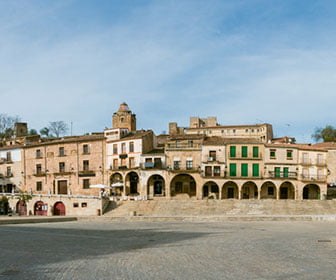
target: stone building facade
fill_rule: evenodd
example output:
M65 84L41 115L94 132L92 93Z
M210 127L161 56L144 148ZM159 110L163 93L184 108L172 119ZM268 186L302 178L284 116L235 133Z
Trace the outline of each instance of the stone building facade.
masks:
M325 199L329 188L336 185L336 143L294 144L290 137L274 139L272 126L267 124L228 126L219 125L215 117L203 118L191 117L189 127L178 127L176 123L169 123L169 135L156 136L152 130L136 130L136 117L126 103L122 103L117 112L112 115L112 127L96 134L58 138L24 137L26 127L23 122L16 127L18 137L7 142L0 147L0 191L6 196L17 197L10 202L21 214L50 215L95 215L103 212L109 200L106 195L116 199L297 199ZM27 202L20 201L15 193L20 191L31 194L33 198ZM105 189L91 187L99 184L104 185Z

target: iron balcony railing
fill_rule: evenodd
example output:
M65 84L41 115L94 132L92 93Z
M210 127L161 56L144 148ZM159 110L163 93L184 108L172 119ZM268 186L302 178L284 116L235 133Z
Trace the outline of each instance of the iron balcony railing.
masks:
M301 174L300 178L301 178L302 181L311 182L326 182L327 180L327 176L323 175L318 175L314 174L314 175L305 174Z
M286 178L297 179L297 172L285 172L281 171L279 172L273 171L269 171L269 177L272 178Z
M188 150L201 149L201 145L196 143L190 144L180 144L172 143L168 143L166 147L166 150Z

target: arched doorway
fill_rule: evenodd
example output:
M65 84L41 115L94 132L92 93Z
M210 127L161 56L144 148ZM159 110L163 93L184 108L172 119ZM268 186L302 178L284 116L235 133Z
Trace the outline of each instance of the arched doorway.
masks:
M250 181L245 183L244 183L241 190L241 198L244 199L257 199L258 197L258 189L255 183Z
M56 216L65 216L65 205L61 202L57 202L54 204L54 208L53 215Z
M196 195L196 183L194 179L191 175L187 174L180 174L175 176L171 182L170 187L171 195L172 197L187 198L195 197Z
M222 199L238 199L238 187L236 183L232 181L229 181L224 184L222 188Z
M203 185L203 193L202 197L205 198L214 199L218 199L219 197L219 188L217 184L211 181L209 181Z
M295 188L292 183L288 182L285 182L281 184L279 191L279 198L282 199L295 199Z
M303 189L303 199L320 199L320 189L318 185L314 184L307 184Z
M147 194L150 196L159 196L157 197L165 196L165 183L164 178L160 175L153 175L148 179L147 186Z
M123 192L123 176L119 173L118 172L113 174L110 177L110 186L112 187L111 191L111 195L116 196L121 196Z
M274 183L269 181L264 183L263 183L261 187L260 196L261 199L276 199L277 195L277 189Z
M41 216L47 216L48 205L44 203L41 201L37 201L34 205L34 215Z
M20 215L27 215L27 206L25 202L21 200L19 200L16 205L16 212Z
M139 177L137 173L135 172L131 172L127 174L126 179L126 194L129 195L139 195L138 186L139 181Z

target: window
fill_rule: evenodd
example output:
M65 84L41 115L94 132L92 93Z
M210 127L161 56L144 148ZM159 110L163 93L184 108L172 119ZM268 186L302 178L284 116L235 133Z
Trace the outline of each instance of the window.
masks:
M253 177L258 177L259 175L259 164L254 164L252 165Z
M118 159L113 159L113 168L116 169L118 168Z
M259 147L253 147L253 158L258 158L259 156Z
M134 152L134 142L129 142L129 152Z
M220 171L221 173L220 167L221 166L214 166L214 176L220 176Z
M87 202L82 202L81 205L82 209L83 208L87 207Z
M174 160L174 170L179 170L180 168L180 161L176 160L175 162Z
M237 175L236 172L236 164L234 163L230 163L230 167L229 171L230 169L229 173L230 171L230 176L236 176Z
M303 163L307 163L305 164L309 163L308 153L303 153Z
M36 182L36 191L42 191L42 183L43 182L40 181Z
M74 204L73 202L73 206L74 208L78 208L79 207L79 203L75 202Z
M130 157L129 160L129 166L130 168L134 168L135 166L135 158L134 157Z
M212 176L212 167L210 166L206 166L205 169L205 176Z
M83 154L89 154L89 145L88 144L84 144L83 147Z
M209 151L209 156L210 160L215 161L216 161L216 151Z
M242 164L241 165L241 176L246 177L248 176L248 164L244 164L246 163Z
M121 153L124 154L126 153L126 143L122 143L121 146Z
M59 171L60 173L64 173L65 171L65 163L64 162L60 162L59 165Z
M235 156L236 158L236 146L230 146L230 157L234 158Z
M42 156L41 155L41 151L42 150L38 149L36 151L36 158L41 158Z
M36 174L38 175L42 174L42 168L41 164L37 164L36 167Z
M6 173L7 177L12 177L12 174L11 167L8 166L6 170Z
M289 172L289 168L288 167L284 167L283 170L283 177L284 177L288 178Z
M83 163L83 171L89 171L89 160L84 160Z
M188 140L188 147L193 147L193 140Z
M274 187L270 186L268 188L268 194L269 196L273 196L274 194Z
M121 158L121 166L123 166L127 167L126 164L126 158Z
M83 189L89 189L90 183L90 179L83 179Z
M233 133L236 133L236 129L233 129Z
M118 149L117 144L113 144L113 154L118 154Z
M271 149L270 152L270 157L271 159L275 159L276 157L276 149Z
M6 155L6 161L11 162L12 161L11 152L7 152Z
M287 150L287 159L292 159L292 158L293 154L292 156L293 151L291 150Z
M59 156L64 156L65 154L65 152L64 147L59 147Z
M246 158L247 156L248 158L248 147L246 146L242 146L241 149L242 157Z
M317 157L317 164L319 165L323 164L323 155L322 154L318 154Z
M187 160L186 163L186 169L188 170L192 169L193 165L193 161L191 160Z
M274 169L275 177L279 178L281 174L280 167L275 167Z

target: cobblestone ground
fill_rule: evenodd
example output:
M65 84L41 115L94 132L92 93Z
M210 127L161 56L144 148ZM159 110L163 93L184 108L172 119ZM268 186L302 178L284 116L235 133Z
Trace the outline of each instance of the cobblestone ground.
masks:
M222 222L200 223L174 223L170 222L154 223L98 223L69 222L64 223L0 226L0 279L109 279L275 279L336 279L336 224L329 222Z

